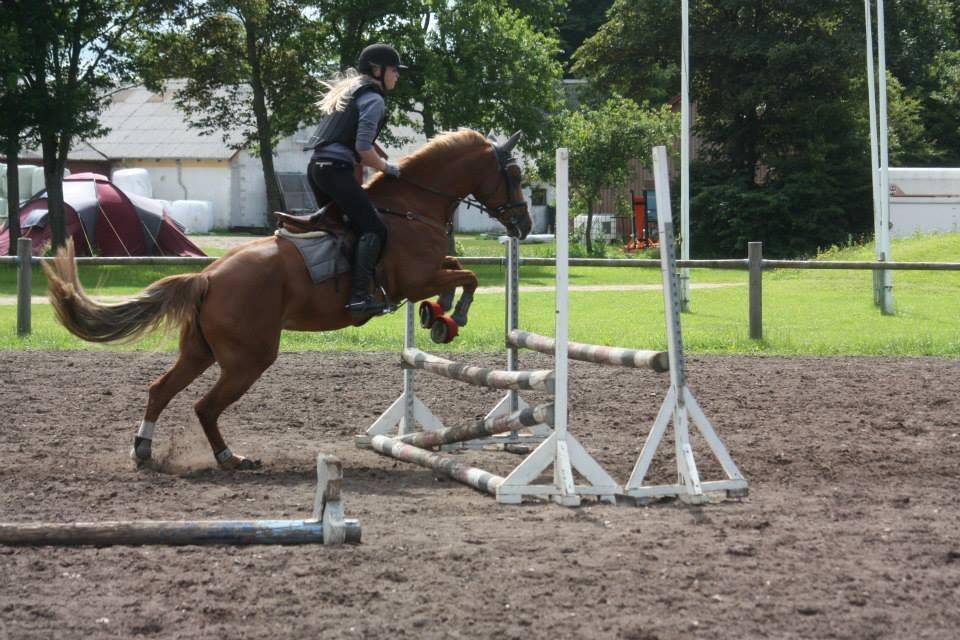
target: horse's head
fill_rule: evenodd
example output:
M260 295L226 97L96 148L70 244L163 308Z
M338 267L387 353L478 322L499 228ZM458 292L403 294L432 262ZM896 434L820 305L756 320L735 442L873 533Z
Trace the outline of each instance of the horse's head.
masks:
M512 151L523 132L517 131L505 142L499 145L491 143L492 150L496 163L496 170L491 173L492 177L482 181L474 194L489 214L505 226L510 236L523 239L528 235L532 227L532 222L525 199L522 193L522 172L519 164L512 155Z
M521 188L522 180L521 167L511 154L522 132L517 132L505 142L499 145L473 130L462 129L437 136L421 149L401 161L401 180L395 181L380 174L368 183L368 190L381 201L385 199L399 200L408 210L445 216L445 223L449 224L457 205L461 203L477 206L504 225L511 236L525 238L533 226ZM438 208L428 200L438 198L446 200L445 206ZM404 193L406 185L413 187L413 191Z

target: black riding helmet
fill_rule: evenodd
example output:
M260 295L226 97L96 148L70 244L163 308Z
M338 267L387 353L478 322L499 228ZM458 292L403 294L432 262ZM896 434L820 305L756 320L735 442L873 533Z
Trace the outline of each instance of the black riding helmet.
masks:
M377 65L382 69L388 66L393 66L399 69L407 69L407 66L401 64L400 58L399 54L394 47L388 44L379 43L370 45L363 49L357 61L357 69L362 73L370 74L372 70L372 65Z

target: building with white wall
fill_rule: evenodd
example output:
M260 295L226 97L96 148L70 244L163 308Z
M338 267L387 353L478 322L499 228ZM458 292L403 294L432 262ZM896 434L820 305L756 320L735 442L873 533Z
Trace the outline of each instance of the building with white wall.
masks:
M889 168L891 237L897 238L911 235L915 233L948 232L960 232L960 168Z

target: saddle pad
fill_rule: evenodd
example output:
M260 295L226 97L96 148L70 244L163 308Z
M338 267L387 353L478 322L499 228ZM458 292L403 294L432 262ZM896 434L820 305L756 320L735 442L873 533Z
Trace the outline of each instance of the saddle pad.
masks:
M300 253L313 282L317 284L335 277L340 274L350 271L350 263L340 250L341 244L338 238L332 234L322 231L299 234L292 234L282 228L277 230L275 234L293 243Z

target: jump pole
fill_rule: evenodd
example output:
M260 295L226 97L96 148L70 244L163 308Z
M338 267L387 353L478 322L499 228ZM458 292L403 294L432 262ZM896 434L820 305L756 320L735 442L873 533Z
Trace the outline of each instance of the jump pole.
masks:
M657 204L666 327L671 381L669 389L629 479L623 490L623 496L641 500L673 495L685 502L697 504L707 501L706 492L724 491L731 497L747 496L749 486L687 386L680 319L681 300L678 288L666 147L660 146L653 149L653 162ZM677 483L653 486L644 485L644 479L665 431L672 421L674 429L675 454L677 471ZM689 427L691 419L728 476L726 480L704 482L700 479L689 437Z
M517 430L539 424L552 424L554 413L554 404L543 404L535 407L526 407L511 414L485 418L464 426L450 427L438 431L413 433L397 439L398 441L421 448L429 448L467 441Z
M504 478L454 460L435 452L425 450L389 437L381 435L371 437L371 448L378 453L406 462L416 464L432 469L436 472L492 495L496 495L498 488L503 484Z
M361 527L358 520L345 518L342 500L342 464L337 458L320 454L317 459L318 482L312 518L304 520L194 521L133 521L54 523L0 523L0 545L33 546L197 545L242 545L359 544L361 540Z
M371 440L371 448L381 454L429 468L438 473L495 496L499 487L503 484L504 478L457 461L438 453L425 450L424 447L435 447L516 430L551 421L554 408L552 404L544 404L533 408L527 407L509 415L483 419L469 425L448 428L433 432L420 432L396 439L376 434Z

